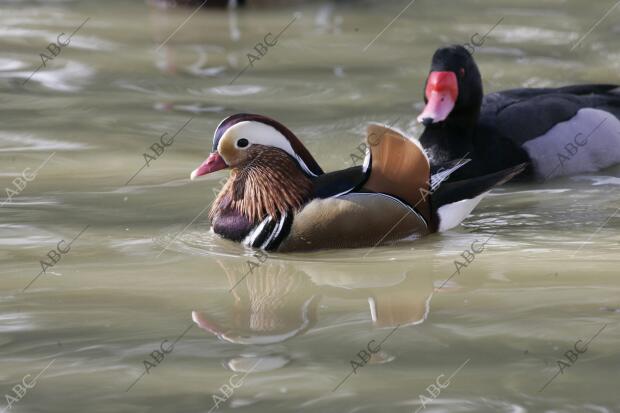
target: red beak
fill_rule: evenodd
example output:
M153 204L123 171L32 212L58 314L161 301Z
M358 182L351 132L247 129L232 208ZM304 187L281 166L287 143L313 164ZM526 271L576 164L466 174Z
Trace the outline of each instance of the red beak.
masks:
M227 168L228 166L224 160L217 152L212 152L209 156L200 166L191 173L190 179L193 180L200 176L201 176L220 170Z
M417 120L427 126L431 124L440 122L446 119L454 108L458 95L458 84L455 72L443 71L441 72L431 72L428 77L425 94L427 100L427 104L422 113L418 116Z

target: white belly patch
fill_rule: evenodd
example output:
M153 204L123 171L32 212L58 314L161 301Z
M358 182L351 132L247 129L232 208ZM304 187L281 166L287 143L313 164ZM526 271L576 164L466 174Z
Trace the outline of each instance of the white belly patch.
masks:
M620 121L612 114L601 110L586 108L578 111L574 117L567 121L557 124L546 133L525 143L523 147L528 153L532 160L537 177L545 180L558 177L598 171L616 164L620 163Z

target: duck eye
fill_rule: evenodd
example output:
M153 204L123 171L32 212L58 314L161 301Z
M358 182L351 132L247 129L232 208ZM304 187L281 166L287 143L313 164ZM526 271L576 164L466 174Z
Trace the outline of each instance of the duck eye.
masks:
M460 68L459 72L459 76L462 77L464 77L465 73L465 69L464 68Z
M249 145L249 141L247 139L243 138L237 140L236 145L238 148L244 148L248 146Z

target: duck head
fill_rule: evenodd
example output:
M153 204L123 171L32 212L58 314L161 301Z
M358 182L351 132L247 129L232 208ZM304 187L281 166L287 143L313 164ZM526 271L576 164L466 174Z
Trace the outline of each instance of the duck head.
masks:
M481 76L473 57L465 47L458 45L455 45L438 49L433 56L429 75L426 80L425 91L425 107L422 113L418 116L417 120L426 126L452 120L462 120L476 122L479 114L483 95L483 90Z
M212 152L206 160L191 173L191 180L224 169L231 169L231 175L217 197L212 207L210 215L212 219L220 212L225 211L240 214L251 224L258 222L268 215L276 216L289 210L299 208L307 199L312 189L312 178L324 173L310 153L290 130L278 122L265 116L250 114L236 114L225 119L219 124L214 133Z

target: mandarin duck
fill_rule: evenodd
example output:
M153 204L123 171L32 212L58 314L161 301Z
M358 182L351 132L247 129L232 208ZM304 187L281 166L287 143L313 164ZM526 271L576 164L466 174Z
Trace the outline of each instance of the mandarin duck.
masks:
M509 180L523 170L524 165L517 165L502 171L468 180L447 183L442 181L468 161L465 159L448 162L432 175L428 158L420 145L396 130L373 124L368 127L368 149L363 165L325 173L300 140L284 125L266 116L251 114L236 114L223 120L215 129L212 154L191 174L191 180L224 169L230 169L230 176L213 203L209 216L214 232L224 238L255 248L283 252L338 248L370 247L406 239L414 239L439 231L445 231L458 225L493 187Z

